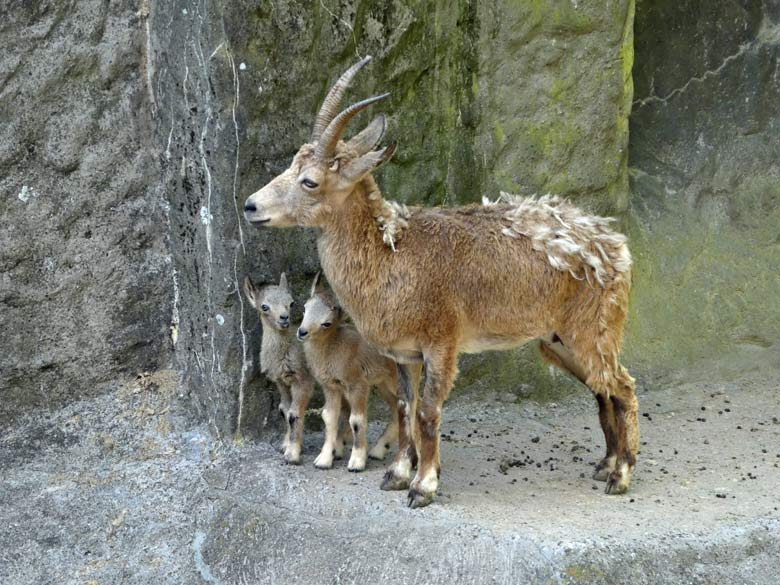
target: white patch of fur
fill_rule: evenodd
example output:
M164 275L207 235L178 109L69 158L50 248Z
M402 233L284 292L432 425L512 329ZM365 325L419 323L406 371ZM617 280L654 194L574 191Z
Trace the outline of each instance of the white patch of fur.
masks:
M412 469L411 460L403 454L390 466L390 470L392 471L394 476L398 478L403 478L407 479L411 477L411 473Z
M348 470L353 471L361 471L365 469L366 465L367 454L365 448L353 448L348 465Z
M612 231L608 226L614 219L588 215L564 199L549 194L541 197L520 197L502 192L498 200L491 202L483 197L483 205L494 205L500 202L513 206L504 216L511 224L502 230L505 235L515 238L522 236L530 238L533 249L545 253L551 266L558 270L567 271L576 279L591 281L591 276L602 286L616 273L629 272L631 265L631 259L624 235Z
M388 201L382 198L381 192L377 190L370 193L368 197L376 221L378 225L379 230L383 232L383 242L395 252L396 250L395 245L400 239L402 232L408 225L408 221L410 214L406 205L393 201Z
M419 491L425 494L431 494L436 492L438 485L438 478L436 473L433 469L422 478L416 481L414 485Z

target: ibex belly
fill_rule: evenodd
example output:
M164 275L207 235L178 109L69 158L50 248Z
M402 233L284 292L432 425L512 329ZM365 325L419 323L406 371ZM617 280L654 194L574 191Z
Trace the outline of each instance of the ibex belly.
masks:
M480 353L484 351L495 351L512 349L531 341L534 337L520 337L497 335L479 335L463 339L459 345L459 352L468 353Z

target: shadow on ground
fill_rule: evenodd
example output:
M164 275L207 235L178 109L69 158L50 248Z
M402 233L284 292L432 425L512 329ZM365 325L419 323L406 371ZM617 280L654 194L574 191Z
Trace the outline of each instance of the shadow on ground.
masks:
M436 503L423 510L406 509L404 492L381 492L378 488L384 464L372 461L364 474L348 474L344 460L327 472L312 468L322 433L309 432L302 467L285 466L275 448L267 443L224 444L168 411L176 381L168 372L157 372L113 394L79 402L47 417L30 417L5 432L0 440L0 463L3 479L0 497L0 582L10 584L83 583L527 583L706 583L721 582L774 583L780 526L776 488L780 481L780 398L775 377L750 377L724 384L697 383L640 392L643 440L640 462L630 494L610 497L589 476L603 446L594 405L586 392L556 403L478 401L460 395L445 410L441 491Z

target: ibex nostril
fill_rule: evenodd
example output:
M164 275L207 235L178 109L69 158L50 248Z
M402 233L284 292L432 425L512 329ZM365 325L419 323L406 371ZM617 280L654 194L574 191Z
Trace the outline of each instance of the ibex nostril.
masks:
M253 203L248 201L245 203L244 210L247 212L253 212L257 211L256 205Z

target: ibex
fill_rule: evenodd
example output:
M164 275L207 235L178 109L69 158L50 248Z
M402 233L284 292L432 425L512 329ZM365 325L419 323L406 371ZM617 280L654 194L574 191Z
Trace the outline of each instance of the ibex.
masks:
M338 443L338 425L343 399L349 405L349 425L353 433L353 447L348 466L349 471L362 471L366 467L367 445L366 433L368 421L367 414L368 400L371 387L376 387L381 398L395 411L397 399L397 379L395 363L389 358L383 356L360 336L352 325L344 322L344 315L336 300L319 285L319 272L312 286L310 297L306 302L303 320L296 335L304 344L304 351L310 370L323 389L326 403L321 414L325 424L325 439L321 452L314 462L315 466L322 469L331 468ZM393 413L393 418L375 445L367 455L374 459L383 459L398 435L397 419Z
M408 503L412 508L429 504L437 491L439 475L439 430L442 408L456 377L458 353L512 348L538 338L543 356L587 385L597 397L600 421L606 441L606 456L597 464L595 478L606 481L607 494L626 492L635 465L639 439L634 381L618 360L629 299L631 259L624 236L609 229L609 219L587 215L559 197L519 198L503 194L496 202L455 208L409 208L384 200L371 173L394 154L395 144L376 149L386 127L381 114L349 142L339 141L349 121L362 110L388 94L363 100L336 115L341 99L352 77L369 61L367 57L347 70L330 90L316 118L311 139L299 149L288 169L246 200L244 217L255 226L316 226L319 230L317 245L322 268L336 296L361 333L372 344L397 362L399 385L399 454L386 472L382 489L408 489ZM411 365L424 363L426 375L421 403L415 404L417 372ZM418 471L410 484L411 471L416 463Z
M281 396L279 408L286 422L286 432L283 443L284 457L288 463L299 465L303 438L305 412L314 389L314 381L306 365L303 349L297 341L290 327L290 309L294 302L289 290L285 273L281 274L279 285L268 285L260 288L256 287L248 276L244 279L244 292L250 303L258 311L263 329L260 357L261 372L277 385Z

